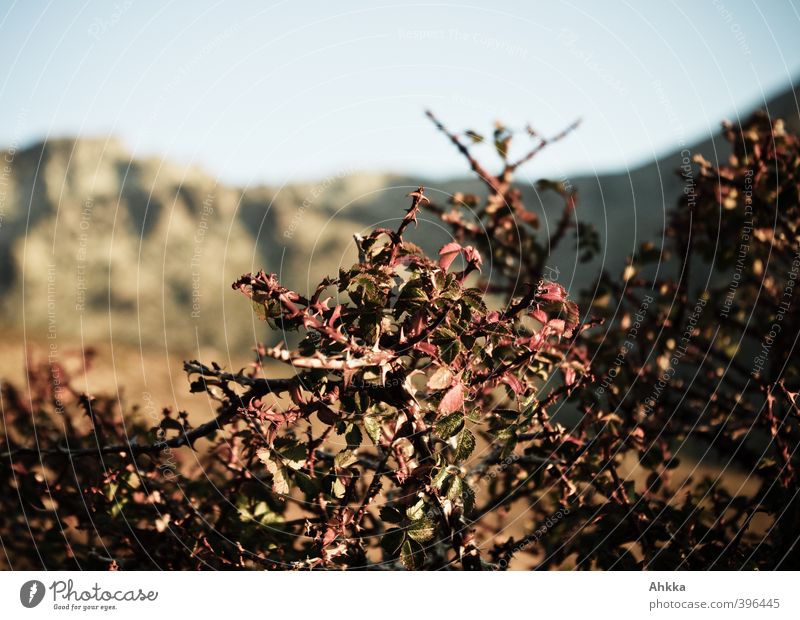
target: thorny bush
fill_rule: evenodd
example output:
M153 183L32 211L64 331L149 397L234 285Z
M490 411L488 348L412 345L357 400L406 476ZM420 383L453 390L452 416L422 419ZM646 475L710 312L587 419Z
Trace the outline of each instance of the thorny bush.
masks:
M797 320L799 139L759 115L743 127L724 127L733 151L729 164L718 169L700 157L682 169L688 190L671 217L664 249L645 245L619 277L603 274L580 312L562 286L543 277L547 257L572 229L583 238L583 260L599 248L596 235L575 221L576 193L563 183L541 182L539 188L562 196L564 213L547 237L513 181L514 171L565 132L547 140L528 127L532 148L516 159L511 156L514 132L498 124L492 138L502 166L495 175L474 158L471 144L485 139L474 132L454 133L428 114L486 185L486 195L455 194L449 205L434 204L422 187L409 195L410 206L398 226L355 236L360 261L305 296L282 286L275 275L263 272L243 276L233 285L286 344L258 347L253 367L236 373L193 360L185 364L192 388L216 402L217 417L193 428L186 413L163 409L154 428L140 412L122 412L116 399L76 391L67 364L31 364L27 389L4 383L0 531L7 565L16 568L198 569L202 568L363 569L650 568L798 568L798 405ZM423 209L450 225L454 238L431 259L407 238ZM284 379L265 376L276 361L287 366ZM711 451L719 468L709 470L702 457Z

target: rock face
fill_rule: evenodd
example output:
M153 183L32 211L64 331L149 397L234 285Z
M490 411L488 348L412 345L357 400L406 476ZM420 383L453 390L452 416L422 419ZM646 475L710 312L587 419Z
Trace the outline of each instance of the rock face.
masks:
M202 348L239 351L266 337L266 329L255 320L245 300L230 290L230 283L243 273L259 268L278 273L285 284L303 291L355 259L351 235L373 225L395 225L407 204L406 192L423 183L440 203L454 190L481 192L477 179L439 181L380 174L358 174L301 185L245 188L227 187L202 170L155 159L133 159L118 140L57 139L0 155L0 302L3 306L0 328L39 341L43 339L70 344L123 343L190 353ZM588 285L602 265L616 273L628 254L646 238L657 242L666 214L686 185L675 173L682 160L681 149L661 159L625 173L567 179L581 195L576 217L597 227L604 250L591 265L579 265L575 246L563 248L549 261L559 269L561 282L574 291ZM558 201L529 185L523 188L526 204L538 210L545 225L552 226L561 211ZM436 250L447 238L446 230L432 219L422 219L414 235L427 250ZM770 115L784 117L796 130L799 120L794 91L790 91L769 103ZM719 140L686 147L690 152L723 158Z

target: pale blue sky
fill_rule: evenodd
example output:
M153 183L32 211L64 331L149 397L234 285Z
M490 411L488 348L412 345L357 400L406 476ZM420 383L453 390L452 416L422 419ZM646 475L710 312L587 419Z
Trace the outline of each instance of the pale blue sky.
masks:
M585 123L571 139L550 149L530 172L533 176L628 167L715 130L721 118L746 111L800 75L800 10L797 3L722 0L667 2L560 2L486 1L443 3L409 2L164 2L140 0L54 2L4 0L0 8L0 87L0 144L25 143L47 136L116 134L136 153L197 163L225 180L244 184L288 182L351 170L387 170L441 176L465 173L463 164L423 117L423 109L431 107L455 129L488 129L498 116L518 127L530 122L543 133L554 133L579 116Z

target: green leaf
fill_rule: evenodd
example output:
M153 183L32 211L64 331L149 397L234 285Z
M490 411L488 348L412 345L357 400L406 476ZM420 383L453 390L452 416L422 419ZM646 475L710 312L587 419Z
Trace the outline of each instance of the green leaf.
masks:
M433 343L438 344L449 344L454 341L458 340L458 334L454 331L448 327L440 326L434 333L431 339Z
M391 528L381 537L381 545L383 549L393 557L395 557L398 551L405 540L405 532L399 528Z
M473 509L475 505L475 493L471 486L465 482L462 482L463 487L462 490L461 495L463 506L463 511L464 515L468 515Z
M466 417L468 420L477 423L481 421L482 417L482 413L480 409L472 409L466 413Z
M334 464L337 469L344 469L354 464L358 461L358 457L350 450L343 450L337 454L334 458Z
M296 444L281 450L279 453L280 458L285 465L294 470L300 470L305 465L307 456L305 446L300 444Z
M516 435L506 440L504 445L499 456L500 460L504 460L508 458L513 454L517 444Z
M262 300L251 299L251 305L254 312L259 319L266 321L267 319L279 317L281 313L279 304L277 304L272 300L266 298Z
M370 400L366 392L358 391L353 394L353 398L355 409L357 413L362 414L366 410L369 405Z
M243 522L256 521L264 525L279 523L282 518L271 510L267 502L261 501L256 504L251 511L245 506L238 506L239 519Z
M518 425L515 424L511 424L505 427L502 427L492 432L498 440L505 441L510 439L514 439L517 437Z
M363 421L366 432L375 445L379 445L381 434L381 424L377 416L371 415L364 415Z
M354 449L359 447L361 445L363 438L360 428L356 425L352 423L348 425L348 429L345 435L345 439L347 443L348 448Z
M380 510L380 516L383 521L390 523L399 523L402 521L403 517L402 513L394 507L388 506L383 506Z
M418 281L414 281L405 285L400 293L397 303L403 306L407 305L418 306L429 302L429 298L426 292L422 287L422 283Z
M337 477L334 481L332 485L332 493L335 498L341 499L345 496L346 492L346 488L344 484L341 479Z
M461 344L457 339L447 344L442 344L439 350L439 355L442 361L449 364L454 362L461 350Z
M282 466L278 466L275 463L275 466L268 466L268 468L272 474L273 478L273 483L272 488L275 493L282 494L288 494L290 488L289 485L289 480L286 468Z
M450 474L447 467L441 467L437 473L432 479L431 484L433 487L438 489L442 487L442 486Z
M299 471L294 474L294 479L297 485L306 496L308 498L314 498L320 491L319 480L311 477Z
M108 500L111 501L113 500L119 487L119 483L110 482L107 486L105 491L105 495ZM41 505L42 509L46 509L43 503Z
M471 454L475 448L476 442L474 435L467 429L464 429L459 438L457 443L455 457L457 461L462 461L467 459Z
M266 321L269 317L267 309L264 304L253 300L250 301L254 314L261 320Z
M451 437L457 433L463 428L464 422L464 416L462 412L457 411L437 420L434 426L434 430L437 435L444 439Z
M406 509L406 515L410 520L415 521L424 517L425 515L425 507L424 500L420 499L416 504Z
M420 544L415 541L407 538L402 544L400 558L403 565L407 570L418 570L422 568L424 561L424 552Z
M461 476L454 476L452 479L448 489L447 490L447 498L451 500L456 500L460 499L463 487L463 482Z
M431 540L434 536L436 528L436 524L431 520L425 517L412 523L407 530L407 535L414 540L421 543Z
M462 298L464 301L471 309L483 314L487 313L487 308L483 300L483 293L478 289L470 288L462 291Z
M286 468L281 463L279 454L273 455L269 449L265 448L261 448L257 450L257 455L260 461L265 464L268 470L272 474L273 480L272 489L274 493L285 494L289 493L289 480Z

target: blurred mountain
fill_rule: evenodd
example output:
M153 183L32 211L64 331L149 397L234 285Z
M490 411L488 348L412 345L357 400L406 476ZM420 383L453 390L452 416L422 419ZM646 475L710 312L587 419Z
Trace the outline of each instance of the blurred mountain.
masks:
M0 154L0 302L3 308L0 329L58 346L100 343L126 343L190 354L204 348L240 351L266 335L265 327L254 319L246 300L229 287L240 274L261 268L279 274L286 285L303 290L313 289L317 281L355 260L352 234L377 224L396 226L409 202L405 194L422 183L437 203L456 191L482 193L481 183L472 177L442 181L385 174L354 174L303 184L239 188L220 184L206 171L157 159L135 159L118 140L81 138L52 140ZM604 250L591 264L579 264L576 243L561 248L548 262L560 270L559 280L574 291L591 283L601 267L618 273L627 257L644 239L658 243L666 215L686 185L676 173L686 153L701 153L711 161L727 158L726 144L717 134L700 143L687 145L637 168L617 173L565 179L580 192L576 218L597 227ZM561 215L558 196L537 192L533 183L521 186L527 206L538 210L545 230ZM800 129L796 90L791 89L768 102L769 115L786 119L788 127ZM413 234L414 240L433 252L447 240L447 231L436 221L426 216Z

